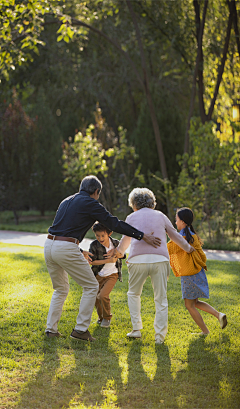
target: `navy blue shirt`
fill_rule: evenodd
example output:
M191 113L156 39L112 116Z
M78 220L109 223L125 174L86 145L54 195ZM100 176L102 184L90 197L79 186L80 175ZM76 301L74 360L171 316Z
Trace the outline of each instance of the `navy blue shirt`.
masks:
M96 200L86 192L82 190L80 192L68 197L61 202L52 225L47 231L52 235L77 238L81 242L87 232L92 226L97 221L103 224L112 231L132 237L138 240L142 239L144 233L136 229L125 222L112 215Z

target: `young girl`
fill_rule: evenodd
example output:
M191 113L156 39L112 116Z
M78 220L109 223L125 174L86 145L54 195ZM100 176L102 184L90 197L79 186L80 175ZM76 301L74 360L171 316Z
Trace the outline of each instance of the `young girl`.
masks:
M192 225L193 219L193 213L191 209L187 208L180 208L176 214L176 225L179 232L195 249L193 253L189 254L180 249L176 244L171 241L168 244L168 248L170 259L170 264L176 276L181 276L182 297L185 301L185 305L193 319L202 331L199 335L208 335L209 331L198 309L209 313L215 316L219 321L221 329L226 328L227 322L226 314L219 312L205 302L199 301L199 297L204 298L209 298L209 290L207 278L204 270L207 270L206 264L206 256L202 249L201 240L197 235Z

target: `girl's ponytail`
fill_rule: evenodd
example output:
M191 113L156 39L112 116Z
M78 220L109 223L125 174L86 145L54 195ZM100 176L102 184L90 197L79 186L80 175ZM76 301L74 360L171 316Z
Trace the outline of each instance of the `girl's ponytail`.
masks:
M196 232L191 223L190 225L190 230L196 234Z
M191 223L190 228L190 230L195 233L198 238L201 245L202 246L203 245L203 241L202 240L197 233L193 227Z
M202 244L203 244L200 238L197 234L195 230L192 225L193 219L193 213L191 209L187 208L182 208L177 211L177 214L180 219L181 220L185 222L187 226L184 229L184 234L188 243L192 243L194 242L194 238L192 236L191 231L196 234L202 246Z
M186 239L188 243L192 243L194 242L194 238L192 236L188 227L187 225L184 229L184 234L186 237ZM195 230L192 230L192 227L191 230L193 231Z

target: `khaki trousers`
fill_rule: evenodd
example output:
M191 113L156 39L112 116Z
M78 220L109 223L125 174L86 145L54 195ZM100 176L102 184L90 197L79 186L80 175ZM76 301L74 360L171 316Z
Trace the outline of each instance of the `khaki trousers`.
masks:
M79 308L79 312L77 318L76 330L86 331L89 327L99 285L88 263L81 252L77 244L65 241L57 241L46 239L44 250L45 261L51 278L54 290L51 301L47 321L47 326L46 331L57 333L57 325L61 317L63 305L68 294L69 288L68 273L83 289L82 297Z
M153 288L154 294L155 309L156 309L154 324L155 336L160 335L161 340L163 341L167 333L168 323L168 311L167 288L167 282L170 272L170 266L168 261L163 262L135 264L128 263L129 277L128 302L133 330L138 330L143 329L141 317L141 295L144 284L148 276L150 276Z
M96 278L99 284L99 292L98 292L95 304L99 318L100 320L105 319L110 320L112 317L111 311L110 300L109 295L114 287L118 279L118 275L119 274L115 273L106 277L102 277L98 275L97 274Z

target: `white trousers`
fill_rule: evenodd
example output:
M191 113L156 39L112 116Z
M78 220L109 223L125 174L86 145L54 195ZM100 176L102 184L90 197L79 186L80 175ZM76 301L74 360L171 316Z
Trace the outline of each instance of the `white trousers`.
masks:
M128 263L129 277L128 302L133 330L138 330L143 329L141 317L141 295L144 284L148 276L150 276L153 288L154 294L155 309L156 309L154 324L155 338L158 334L163 342L167 333L168 323L168 311L167 288L167 282L170 272L170 266L168 260L163 262L153 263Z
M61 317L63 305L69 292L69 288L68 273L83 289L82 297L79 308L79 312L77 318L76 330L86 331L89 327L99 285L87 261L81 252L77 244L65 241L55 241L50 239L46 239L44 250L45 261L51 278L54 290L51 301L47 321L47 326L46 331L57 333L57 325Z

